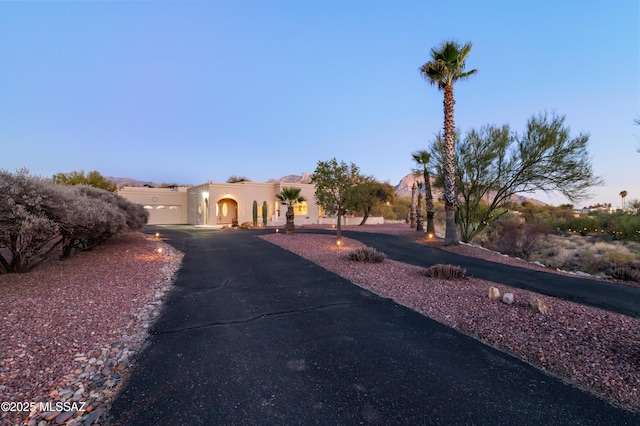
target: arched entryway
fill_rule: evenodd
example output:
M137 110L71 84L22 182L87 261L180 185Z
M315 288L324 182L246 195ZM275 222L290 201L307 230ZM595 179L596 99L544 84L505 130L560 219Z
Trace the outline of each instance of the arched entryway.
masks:
M225 198L218 201L216 205L217 224L228 225L238 224L238 205L236 201L229 198Z

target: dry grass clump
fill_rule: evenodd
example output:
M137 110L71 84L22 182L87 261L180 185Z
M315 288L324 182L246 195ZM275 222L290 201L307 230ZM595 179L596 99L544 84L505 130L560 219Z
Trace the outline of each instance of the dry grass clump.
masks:
M463 267L447 264L436 264L426 269L425 274L429 278L449 280L462 280L466 279L466 269L462 268Z
M386 254L377 250L372 247L360 247L348 253L348 258L353 261L371 263L379 263L383 262L386 258Z
M640 282L640 256L633 251L637 248L631 243L618 241L604 242L592 237L585 237L577 235L563 236L547 235L542 249L529 257L529 260L537 260L549 267L569 271L581 271L593 274L605 274L617 279Z

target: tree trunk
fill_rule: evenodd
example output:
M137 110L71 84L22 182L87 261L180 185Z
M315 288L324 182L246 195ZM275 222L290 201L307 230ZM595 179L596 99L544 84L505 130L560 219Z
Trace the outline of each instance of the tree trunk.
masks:
M420 232L424 232L424 227L422 203L423 196L421 192L418 195L417 209L416 214L416 220L417 224L416 227L416 231Z
M429 173L425 167L424 171L425 189L425 205L427 212L427 233L430 239L435 236L434 213L433 197L432 190Z
M341 219L343 212L344 211L338 210L337 219L337 228L336 226L337 231L336 235L338 239L341 238Z
M455 209L456 205L455 184L455 136L454 107L455 103L453 93L453 86L449 84L445 87L444 94L444 135L445 143L444 176L445 186L444 190L446 219L445 245L454 245L459 244L459 239L455 221Z
M364 225L366 222L369 216L370 212L370 208L367 208L364 213L363 219L359 225L360 226Z
M429 238L431 238L435 237L434 213L434 212L435 211L427 211L427 234Z
M288 206L286 214L286 233L289 234L293 234L295 226L294 225L294 210L293 206Z
M416 216L415 203L416 185L415 180L412 187L411 198L410 217L409 215L410 223L410 227L413 229L416 225L415 220Z

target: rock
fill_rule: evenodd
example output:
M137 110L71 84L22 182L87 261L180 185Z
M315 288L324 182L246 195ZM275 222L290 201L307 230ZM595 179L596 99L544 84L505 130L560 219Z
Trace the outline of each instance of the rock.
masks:
M98 410L92 411L84 420L82 424L84 426L89 426L96 422L99 418L101 414L101 410L99 408Z
M532 310L537 313L540 313L544 315L548 314L548 308L546 304L541 299L536 297L532 297L529 301L529 305Z
M494 301L500 299L500 292L498 288L492 286L492 287L489 288L489 299Z
M126 369L128 365L128 362L123 360L118 363L115 368L116 368L116 370L120 372Z
M511 293L505 293L502 298L502 302L509 305L513 304L514 300L514 295Z
M59 414L55 419L55 421L57 424L61 424L65 422L73 417L75 413L74 411L67 411L69 412L64 412Z
M60 413L61 412L55 411L51 411L49 412L45 412L42 416L41 418L45 421L50 421L56 418Z
M89 389L90 389L102 386L104 384L104 380L102 378L98 378L91 383L89 385Z

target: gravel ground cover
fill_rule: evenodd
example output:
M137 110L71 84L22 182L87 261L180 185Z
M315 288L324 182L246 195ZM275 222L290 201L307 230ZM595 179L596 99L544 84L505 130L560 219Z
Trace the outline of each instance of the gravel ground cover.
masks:
M424 276L424 268L389 260L376 264L353 262L347 258L347 252L363 245L355 240L343 238L341 247L336 246L336 236L299 233L292 236L276 233L263 236L265 240L291 251L383 297L392 299L399 303L525 361L579 387L635 412L640 412L640 320L515 288L477 279L458 281L436 280ZM460 253L529 268L541 267L475 247L462 245L452 249ZM415 232L399 226L370 226L363 231L406 234L410 238L415 238ZM489 289L493 285L503 293L513 293L515 301L510 305L489 298ZM532 311L529 302L533 297L541 300L549 310L547 314ZM427 244L442 244L442 241L432 241Z
M103 415L126 373L132 358L145 340L147 328L159 312L165 292L169 289L183 255L164 243L137 232L111 239L92 251L79 253L64 261L52 259L30 273L0 275L0 402L8 404L0 413L0 424L21 424L24 420L28 425L62 424L80 425L103 421Z

